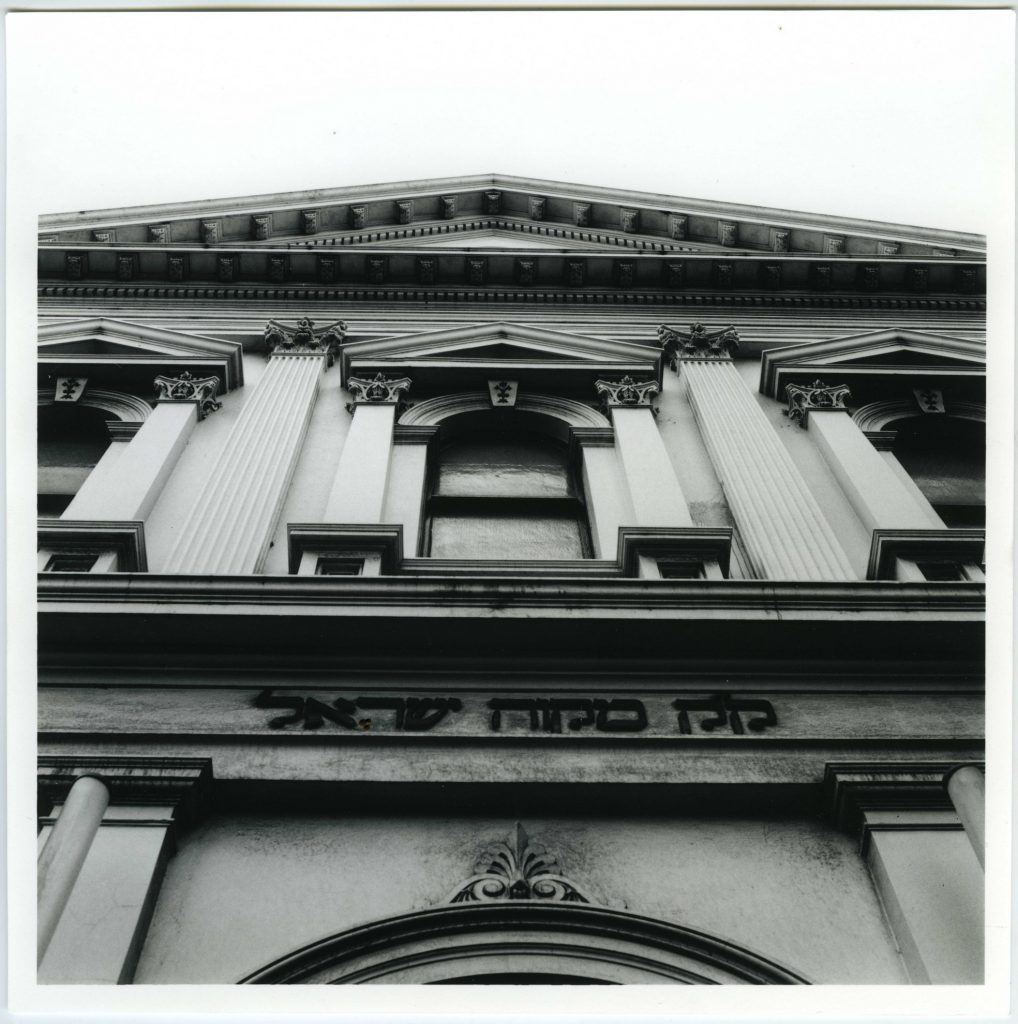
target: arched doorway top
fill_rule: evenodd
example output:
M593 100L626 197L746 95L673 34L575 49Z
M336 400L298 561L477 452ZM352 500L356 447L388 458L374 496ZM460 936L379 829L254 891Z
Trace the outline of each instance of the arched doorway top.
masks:
M121 421L132 422L144 422L152 412L152 406L142 398L127 393L89 387L75 404L87 407L96 408L109 413ZM38 389L37 404L41 406L68 404L56 402L51 391Z
M914 402L903 400L888 400L870 403L855 410L851 417L862 431L880 431L886 429L887 425L895 421L923 415L916 407ZM952 402L948 415L958 418L984 422L986 418L985 406L979 403L965 402Z
M448 418L466 413L492 410L491 401L488 393L479 391L443 395L421 401L406 411L399 420L400 426L437 426ZM587 427L610 428L611 424L602 413L578 401L557 396L544 394L520 395L516 403L516 409L523 412L537 413L559 419L571 427Z
M498 976L562 977L566 982L667 984L809 984L801 975L752 951L721 938L675 924L589 904L547 902L539 900L510 900L468 905L448 905L358 926L299 949L248 975L241 983L263 984L468 983L481 976L489 983Z

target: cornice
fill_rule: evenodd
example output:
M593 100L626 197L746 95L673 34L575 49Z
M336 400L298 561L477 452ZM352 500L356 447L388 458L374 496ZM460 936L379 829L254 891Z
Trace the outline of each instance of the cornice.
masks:
M566 255L558 252L400 248L390 250L338 248L181 247L152 245L138 254L137 267L128 278L120 274L117 252L100 246L70 243L40 246L38 264L40 295L69 294L159 298L291 298L327 293L348 298L460 298L482 296L511 301L527 294L569 296L565 301L588 301L584 295L714 295L823 299L845 297L863 304L892 296L904 301L938 299L963 303L983 301L985 296L985 263L975 260L916 258L905 261L871 257L687 253L677 255L654 252L613 253L585 252Z
M897 242L900 246L985 252L985 238L980 235L730 203L497 174L488 174L231 198L50 215L40 218L40 234L101 231L109 238L115 238L117 229L160 222L233 220L250 236L262 237L290 217L306 232L321 230L323 217L299 220L309 210L317 213L338 207L346 220L370 220L381 205L393 225L422 212L425 199L437 202L453 197L453 216L473 206L479 212L525 212L538 221L565 219L646 232L653 229L656 217L667 231L670 216L684 217L683 233L695 234L698 226L708 239L730 245L748 235L759 235L766 249L774 245L796 246L808 240L822 251L829 238L840 239L847 250L870 242L876 255L878 242ZM356 218L348 211L358 206L363 210ZM437 215L450 216L448 203ZM488 197L493 191L499 195L494 202ZM775 230L783 237L774 243ZM585 208L581 218L576 205Z
M716 581L604 579L573 579L565 586L552 567L547 579L508 576L496 579L448 581L431 577L189 576L185 575L48 573L39 575L39 601L44 613L47 607L115 603L125 608L152 604L199 605L209 616L226 612L233 606L387 607L396 615L400 607L484 607L495 604L502 610L535 608L637 608L648 616L717 611L733 617L749 615L775 620L777 615L814 617L818 612L843 617L930 615L973 621L981 620L985 610L985 586L970 582L928 584L876 581L813 583L735 580Z

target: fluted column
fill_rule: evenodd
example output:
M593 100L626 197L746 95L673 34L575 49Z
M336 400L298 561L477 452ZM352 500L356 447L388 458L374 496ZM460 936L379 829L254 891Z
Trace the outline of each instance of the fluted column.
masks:
M379 372L374 379L348 378L346 387L354 397L350 408L354 418L344 444L326 507L325 522L351 524L381 524L392 452L395 417L400 397L410 386L410 378L389 379Z
M321 376L346 328L339 322L315 333L312 321L304 319L292 330L270 320L265 336L270 355L268 367L242 411L211 468L209 480L180 529L179 536L162 569L167 573L216 574L241 574L259 571L288 487L311 416Z
M720 478L754 572L761 578L792 580L849 580L858 578L797 467L730 358L739 345L734 328L710 333L697 323L688 334L663 327L658 331L667 355L681 364L690 402L706 446Z
M177 377L159 376L153 382L159 398L156 407L129 441L113 443L102 457L61 516L62 520L122 521L144 520L153 506L197 422L221 406L216 399L219 381L216 377L198 379L185 372Z
M817 446L867 530L885 528L944 529L944 523L917 489L907 487L852 419L844 405L851 392L845 385L829 386L818 380L807 386L790 384L786 389L789 405L788 414L814 437Z
M634 526L690 527L692 522L687 504L653 415L650 398L661 389L655 381L637 382L628 376L618 381L597 380L596 389L604 396L614 428L615 444L627 483L635 517Z

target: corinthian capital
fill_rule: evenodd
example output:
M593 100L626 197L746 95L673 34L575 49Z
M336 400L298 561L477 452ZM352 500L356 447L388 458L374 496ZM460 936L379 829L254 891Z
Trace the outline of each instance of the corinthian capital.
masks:
M344 340L347 325L341 321L337 321L317 331L313 321L306 317L297 321L296 327L291 328L271 319L266 326L264 336L270 355L326 355L328 366L332 365L335 348Z
M198 419L202 420L209 414L221 408L221 403L216 400L220 380L215 376L207 378L196 378L190 373L186 371L177 377L157 376L153 382L159 402L174 401L185 401L197 403Z
M595 385L598 393L604 396L605 403L610 407L650 406L652 397L661 390L655 381L638 382L628 375L617 381L596 380Z
M739 336L733 325L711 332L702 323L693 323L687 333L664 325L659 326L657 334L664 353L668 358L672 369L676 369L679 358L694 359L728 359L739 348Z
M845 410L845 399L850 396L850 389L844 385L827 387L822 380L818 379L808 385L788 384L785 389L789 407L784 412L790 419L798 421L801 427L806 428L809 412L821 410Z
M354 397L353 405L368 403L383 404L396 403L400 401L401 396L411 385L411 379L407 377L392 379L386 377L383 373L379 372L373 379L359 378L347 378L346 387Z

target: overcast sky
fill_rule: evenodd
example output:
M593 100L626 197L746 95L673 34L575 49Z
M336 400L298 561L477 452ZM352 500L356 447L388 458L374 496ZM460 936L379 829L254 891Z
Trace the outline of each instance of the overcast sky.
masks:
M35 214L496 171L504 173L985 233L1007 199L1010 168L1012 16L1009 12L569 12L9 14L8 118L12 199Z

